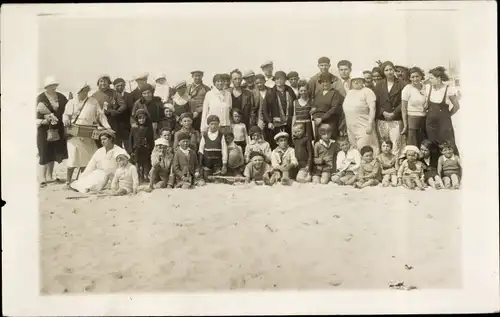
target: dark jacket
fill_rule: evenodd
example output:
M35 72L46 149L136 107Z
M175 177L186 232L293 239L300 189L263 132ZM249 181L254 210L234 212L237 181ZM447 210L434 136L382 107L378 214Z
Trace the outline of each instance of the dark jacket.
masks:
M107 118L108 122L111 127L118 135L122 135L126 133L126 129L127 125L122 122L129 118L126 118L127 106L123 97L119 93L112 89L108 89L105 91L98 91L93 95L99 102L102 107L105 101L108 103L107 110L104 111Z
M132 151L140 147L145 147L149 150L152 150L154 147L154 133L151 125L147 122L143 125L139 125L131 129L130 138L130 144Z
M183 153L182 153L180 149L177 149L174 155L172 166L172 169L175 176L179 178L182 178L186 176L193 176L198 169L198 163L197 152L192 150L189 151L189 156L187 156Z
M343 112L342 109L344 98L336 89L332 88L323 96L323 92L319 92L314 99L312 109L313 107L312 115L313 119L320 118L323 123L329 123L339 119Z
M405 82L396 79L389 93L386 79L380 81L376 84L374 92L376 96L376 118L380 120L384 120L383 111L396 114L392 120L402 120L401 108L401 104L402 100L401 97L403 88L406 86Z
M266 98L263 104L263 119L265 124L273 123L273 117L280 117L280 112L279 108L281 105L278 100L277 86L275 86L267 91ZM287 124L291 126L293 115L293 103L297 98L292 88L285 85L285 92L289 92L291 99L287 105L287 109L283 109L284 113L287 114Z
M203 109L203 104L206 93L211 90L208 86L202 83L195 88L194 89L194 84L191 84L187 85L187 94L189 95L190 99L188 103L189 103L191 110L191 112L198 112L200 115Z
M242 96L241 94L242 102L242 107L240 110L242 114L241 122L243 122L246 126L248 132L249 128L254 125L257 123L258 109L255 105L254 98L252 92L246 89L242 89ZM233 99L233 92L234 88L230 88L229 91ZM232 117L232 111L231 113L231 119Z
M147 104L142 97L135 102L132 112L131 121L132 124L136 124L135 115L138 109L143 109L147 112L151 122L159 122L164 119L164 114L163 103L159 97L154 96L152 100Z
M314 151L313 148L312 143L308 136L304 135L303 137L297 138L293 137L293 145L295 152L296 159L299 163L299 168L308 167L312 173Z

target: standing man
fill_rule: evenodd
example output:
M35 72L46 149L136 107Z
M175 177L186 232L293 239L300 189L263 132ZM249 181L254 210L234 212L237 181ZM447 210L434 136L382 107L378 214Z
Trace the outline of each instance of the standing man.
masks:
M298 84L299 82L299 75L296 71L292 71L287 74L287 78L289 82L290 86L294 92L297 98L298 98L299 94Z
M116 91L123 99L126 105L126 109L123 112L119 119L119 131L116 131L116 134L119 135L123 142L125 150L130 153L131 150L129 142L129 138L131 127L130 123L130 119L132 111L134 104L132 100L132 94L125 91L125 85L126 83L124 79L120 78L116 78L113 82L113 85Z
M135 78L135 83L136 81L137 87L131 92L132 98L132 103L134 103L142 97L142 95L140 91L147 83L148 78L149 74L148 73L144 73Z
M242 80L242 73L237 69L232 71L230 75L233 86L232 88L228 88L232 98L231 119L232 117L232 110L237 109L241 112L242 116L241 120L246 126L248 132L250 127L256 124L256 120L258 113L257 109L255 106L252 92L247 89L243 89L241 86Z
M408 72L409 72L408 68L403 66L397 65L395 67L395 75L397 79L402 81L406 84L408 84L410 83L409 78Z
M255 73L251 70L247 70L247 71L243 73L243 79L244 83L241 86L251 91L255 88Z
M347 92L351 87L351 77L350 77L352 69L352 63L347 60L342 60L337 63L337 65L340 77L340 80L333 82L332 87L335 89L345 98ZM347 129L343 112L342 112L339 123L339 131L341 137L347 135Z
M121 123L120 123L127 108L125 101L118 92L110 88L111 80L108 75L103 75L97 80L98 91L94 93L93 97L97 100L104 111L110 126L116 133L115 140L115 144L123 148L124 134L118 132L123 132Z
M275 73L275 86L268 91L263 107L263 116L264 122L268 130L272 148L276 148L276 143L274 140L274 136L281 131L286 131L290 137L291 135L291 127L293 115L293 103L297 98L291 87L287 86L286 83L287 76L282 70Z
M257 124L261 129L263 131L264 137L266 141L270 138L267 137L267 128L265 127L263 115L264 104L265 102L268 89L265 85L265 77L261 74L257 74L255 77L255 87L252 91L254 98L255 107L257 110Z
M207 92L211 89L203 83L203 77L204 73L200 70L195 70L191 72L193 83L187 86L187 93L189 97L189 103L191 110L193 114L193 128L198 131L200 131L201 122L203 106L204 99Z
M274 68L273 66L273 62L271 61L267 61L261 65L261 68L264 74L266 82L265 83L266 87L269 88L273 88L275 85L275 78L273 75Z
M374 90L375 86L373 82L373 76L371 71L370 70L366 70L362 72L364 73L363 74L365 82L365 87L372 89L372 91Z
M346 60L342 60L337 63L337 65L340 77L340 80L333 83L333 88L339 91L342 96L344 97L346 96L346 92L351 88L351 80L350 76L352 69L352 64L350 61Z
M309 79L308 85L309 95L312 97L316 96L318 93L323 91L321 84L319 81L319 77L323 74L329 74L332 76L333 80L334 83L339 80L337 76L334 75L329 71L331 66L329 57L320 57L318 60L318 68L321 71Z

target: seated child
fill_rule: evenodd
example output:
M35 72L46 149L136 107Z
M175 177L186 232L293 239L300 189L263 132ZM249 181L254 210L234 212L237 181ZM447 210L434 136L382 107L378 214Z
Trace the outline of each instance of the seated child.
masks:
M448 142L444 142L439 145L442 155L438 158L437 172L442 178L444 185L446 189L459 189L460 187L461 170L462 170L459 156L455 154L454 145Z
M175 116L174 112L174 108L172 104L166 103L164 105L164 117L160 120L158 124L158 128L159 130L166 129L172 131L176 131L180 129L178 118Z
M224 137L226 142L228 154L227 173L232 176L241 176L245 165L244 157L242 148L234 142L234 135L232 132L224 133Z
M200 133L192 127L193 123L193 113L187 112L181 115L179 119L180 120L181 128L174 133L174 141L173 148L175 152L179 144L179 136L183 133L188 133L190 140L190 148L197 153L198 149L200 140Z
M377 160L380 164L382 177L382 186L387 188L390 184L394 187L398 185L397 173L399 166L398 157L392 153L393 144L391 140L383 139L381 146L381 153L378 155Z
M259 152L263 154L265 162L270 164L271 160L271 148L268 142L264 140L263 134L261 128L257 126L253 126L249 131L250 140L248 145L246 146L245 153L245 159L247 163L250 162L250 154L253 152Z
M288 142L289 137L288 133L284 132L278 132L274 138L278 145L278 147L272 151L271 158L271 165L273 169L273 174L271 178L270 183L272 185L281 180L282 185L291 185L290 174L290 170L298 166L297 160L295 156L295 152L293 148L289 147Z
M190 148L190 140L191 136L187 133L182 133L178 136L179 142L179 146L174 155L172 165L172 171L175 178L174 183L176 187L186 189L192 188L196 183L196 181L199 177L199 172L198 159L195 151ZM198 183L201 185L203 183Z
M135 166L129 162L130 157L128 153L124 152L120 153L116 156L118 167L115 172L111 183L112 195L119 196L126 195L131 193L136 194L138 190L139 181L139 177Z
M223 134L219 130L219 125L220 121L218 116L214 115L209 115L207 119L208 130L202 134L198 152L199 152L199 164L203 169L203 173L202 177L206 183L209 176L214 175L222 174L222 175L226 174L227 170L228 151L226 142Z
M304 123L295 123L292 128L292 138L294 146L295 154L296 158L298 162L298 172L296 176L296 181L300 183L306 183L311 181L311 177L313 158L313 149L311 139L306 135L305 131L305 127Z
M332 175L335 170L336 163L335 159L339 150L339 146L335 141L331 139L332 131L332 127L328 124L322 124L318 129L319 139L314 146L314 159L315 167L313 179L313 183L328 184Z
M135 163L136 163L140 182L149 181L148 177L150 170L150 158L152 150L154 146L154 131L148 115L146 111L142 109L138 109L135 114L138 126L132 127L130 134L130 145L134 155Z
M442 189L444 186L441 178L437 172L437 168L439 155L437 155L436 150L436 146L432 141L428 140L423 140L420 147L420 160L423 164L424 168L424 181L426 181L428 185L435 189Z
M359 151L351 146L347 138L348 137L343 136L338 139L340 150L337 155L336 160L336 171L332 178L332 182L338 185L353 185L356 180L356 176L358 171L361 164L361 157Z
M260 152L252 152L250 155L250 162L246 166L244 171L245 183L247 184L253 181L258 185L266 184L264 185L270 185L270 174L272 173L272 169L270 165L264 161L264 155Z
M232 132L234 135L234 141L237 145L241 147L243 151L244 154L245 152L246 145L248 141L248 136L247 129L245 124L241 122L241 111L238 109L234 109L232 112L232 125L231 123Z
M413 189L417 188L420 190L424 190L423 180L424 178L424 167L422 163L418 159L420 152L417 147L412 145L407 145L404 149L403 153L406 159L402 163L398 171L398 183L402 184L406 187L413 190Z
M379 184L381 176L380 169L381 171L380 164L374 157L374 149L370 146L363 146L360 151L362 162L359 169L357 174L356 183L354 183L354 188L364 188L370 186L376 186Z
M171 173L172 163L174 154L171 146L168 141L161 137L155 141L155 146L151 155L151 162L152 168L149 175L150 179L149 187L147 191L149 192L155 188L166 188L169 183ZM173 185L173 178L170 182Z

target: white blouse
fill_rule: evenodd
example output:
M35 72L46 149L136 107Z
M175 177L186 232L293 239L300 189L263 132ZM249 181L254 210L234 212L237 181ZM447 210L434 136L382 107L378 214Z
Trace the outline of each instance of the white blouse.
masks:
M203 105L201 127L201 131L205 131L208 125L206 119L211 115L215 115L219 118L220 122L220 126L230 126L230 110L232 106L232 100L230 92L226 90L220 91L214 87L212 90L206 93Z
M430 101L436 103L440 103L443 99L446 89L447 86L445 85L438 89L434 88L430 85L426 85L426 96L428 96L430 92L431 94ZM453 106L450 99L450 96L456 96L457 94L456 90L454 87L448 86L448 89L446 95L446 103L451 107ZM431 91L432 88L432 93Z

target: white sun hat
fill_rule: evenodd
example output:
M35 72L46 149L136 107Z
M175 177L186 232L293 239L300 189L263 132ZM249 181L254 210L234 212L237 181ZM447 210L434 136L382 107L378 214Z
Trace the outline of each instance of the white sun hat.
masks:
M163 73L159 74L158 73L155 77L155 81L157 81L159 79L166 79L166 75Z
M167 140L163 138L159 138L155 140L155 146L158 145L169 146L169 144Z
M90 85L89 87L88 83L85 82L82 86L81 85L77 91L77 93L79 93L86 88L88 88L90 92Z
M44 83L44 88L46 88L53 85L59 85L59 82L54 78L56 77L50 76L49 76L45 78Z
M362 71L357 71L359 72L353 72L351 76L351 79L364 79L364 75Z

